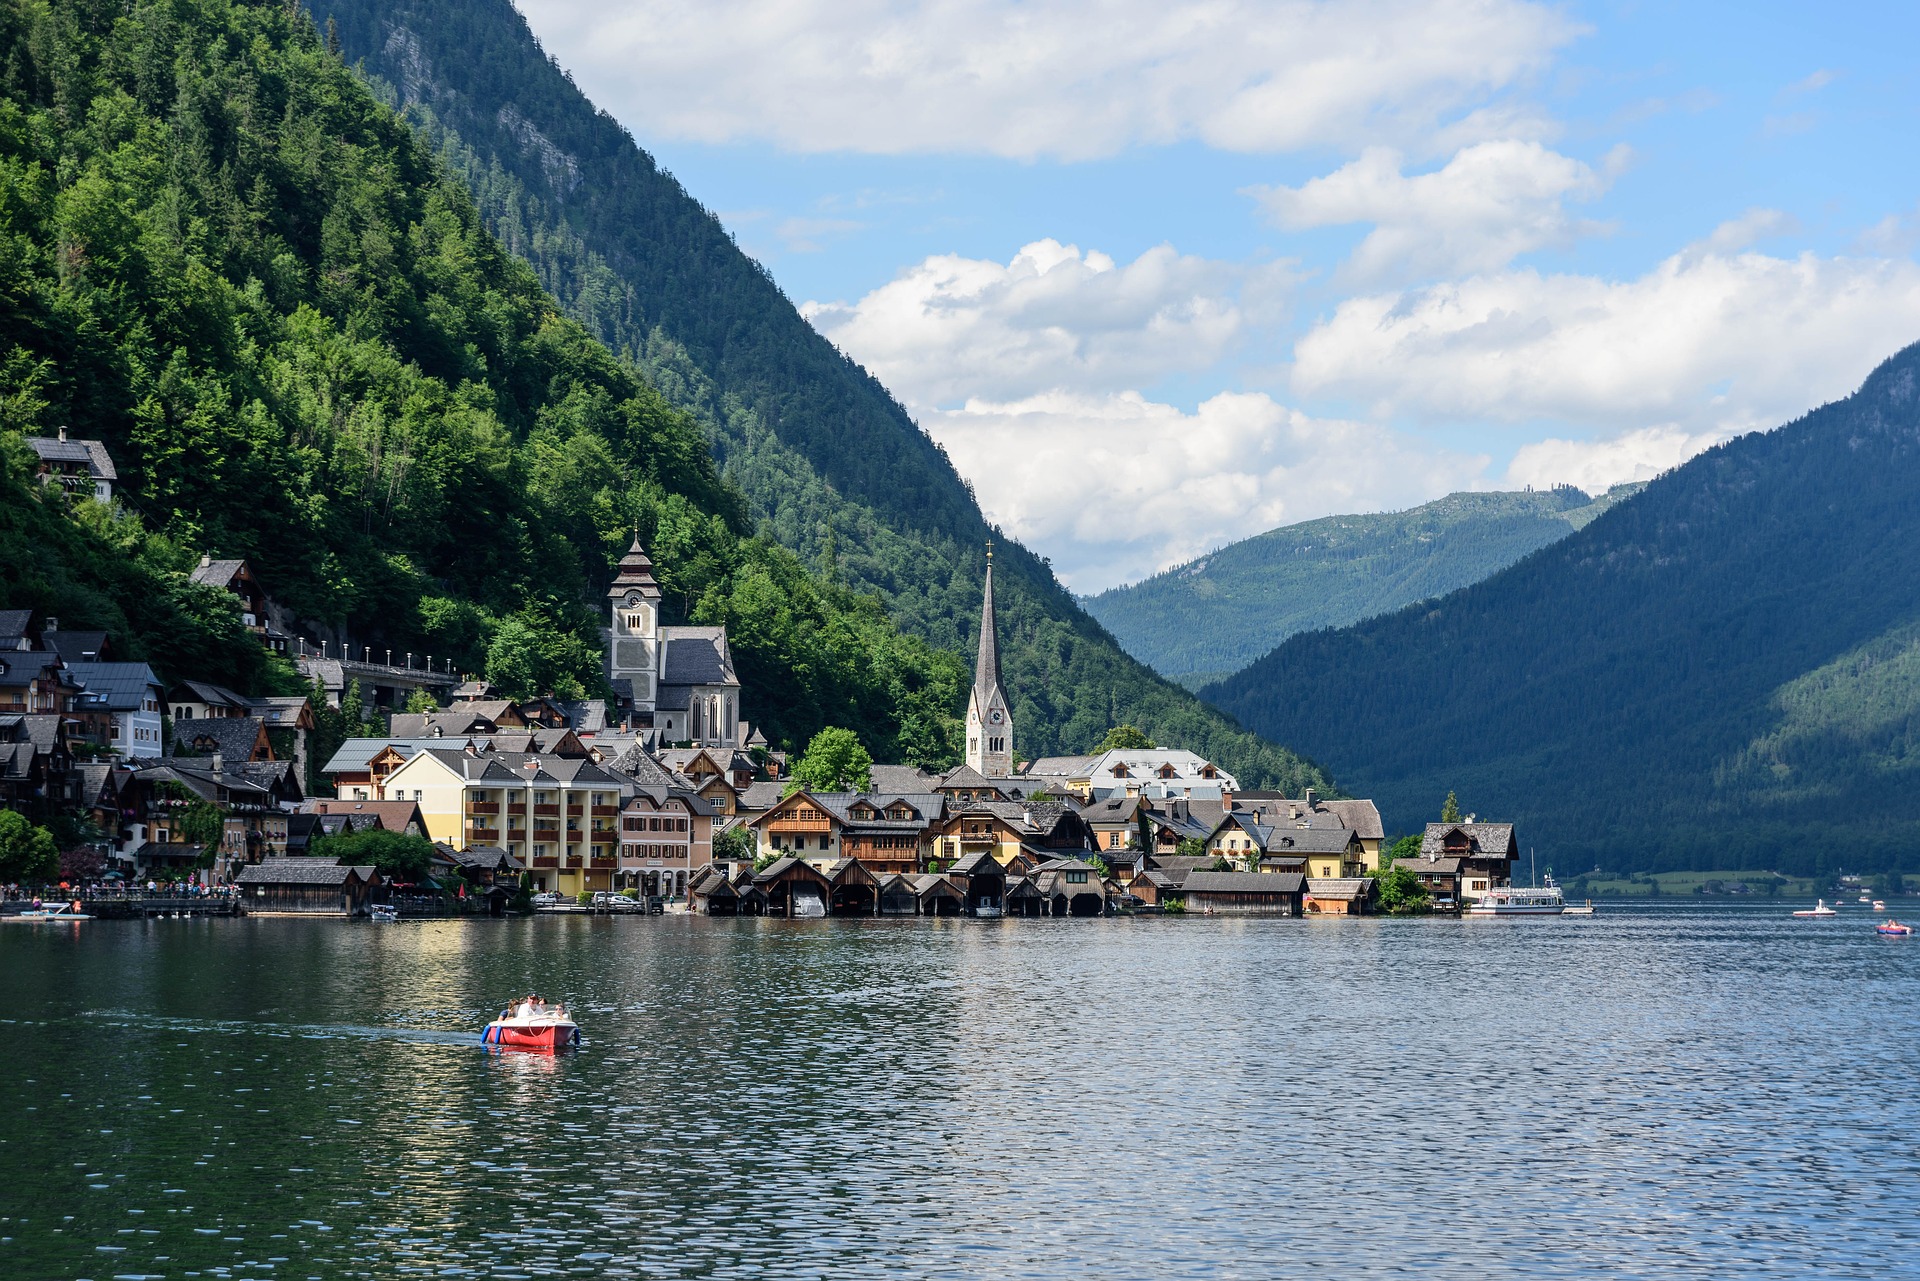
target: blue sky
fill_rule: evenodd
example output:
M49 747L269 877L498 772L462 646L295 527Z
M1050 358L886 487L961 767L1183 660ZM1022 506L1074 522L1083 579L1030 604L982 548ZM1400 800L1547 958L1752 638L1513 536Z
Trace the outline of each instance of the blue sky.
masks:
M517 0L549 51L758 256L822 331L884 378L975 484L984 508L1085 592L1132 580L1268 527L1333 513L1405 507L1454 489L1576 483L1592 489L1657 473L1734 432L1767 427L1851 390L1875 363L1920 336L1920 94L1904 64L1920 30L1913 6L1538 4L1517 0L1282 2L891 0Z

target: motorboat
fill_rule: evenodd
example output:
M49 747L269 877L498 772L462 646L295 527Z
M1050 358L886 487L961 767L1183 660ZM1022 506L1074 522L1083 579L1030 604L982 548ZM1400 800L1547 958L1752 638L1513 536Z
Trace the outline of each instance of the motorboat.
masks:
M482 1044L499 1047L553 1052L580 1045L581 1031L570 1017L564 1005L552 1005L535 998L528 998L503 1011L500 1017L489 1023L483 1033Z
M1886 903L1882 900L1875 899L1872 904L1873 911L1880 912L1886 911Z
M1586 903L1579 905L1566 905L1563 910L1563 915L1594 915L1595 909L1590 899Z
M399 908L395 905L384 903L372 905L369 910L369 919L374 922L381 923L397 923L401 920Z
M1796 918L1828 918L1838 916L1837 910L1825 904L1824 899L1820 899L1814 909L1804 909L1793 911L1792 916Z
M1890 917L1887 921L1875 927L1876 933L1884 936L1899 937L1905 937L1913 935L1915 931L1914 927L1900 923Z
M1507 886L1490 889L1466 908L1467 916L1524 916L1561 915L1568 910L1561 890L1554 882L1550 871L1542 888L1528 888Z

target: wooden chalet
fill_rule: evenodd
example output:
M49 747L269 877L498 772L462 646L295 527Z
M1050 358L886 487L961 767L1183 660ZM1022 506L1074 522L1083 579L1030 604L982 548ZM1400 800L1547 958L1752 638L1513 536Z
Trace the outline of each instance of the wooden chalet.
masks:
M1517 855L1517 842L1513 824L1468 822L1429 823L1424 831L1420 853L1422 859L1457 858L1460 880L1459 893L1463 901L1475 901L1489 890L1508 885Z

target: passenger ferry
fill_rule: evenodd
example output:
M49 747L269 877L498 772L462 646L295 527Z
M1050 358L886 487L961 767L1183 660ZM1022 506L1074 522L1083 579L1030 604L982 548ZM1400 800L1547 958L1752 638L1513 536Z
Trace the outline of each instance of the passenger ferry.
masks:
M1466 914L1470 916L1524 916L1561 915L1567 909L1562 892L1549 873L1542 888L1502 887L1491 889L1467 907Z

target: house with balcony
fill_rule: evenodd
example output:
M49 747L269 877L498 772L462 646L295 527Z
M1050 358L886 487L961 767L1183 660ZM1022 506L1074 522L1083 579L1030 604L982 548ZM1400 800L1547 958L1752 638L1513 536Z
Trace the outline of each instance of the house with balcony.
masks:
M433 747L418 751L385 776L385 796L417 802L429 837L459 852L478 845L499 847L528 868L537 890L572 894L613 889L619 868L619 814L633 784L589 759Z
M216 560L205 554L190 575L192 581L225 589L237 598L240 621L268 649L283 654L288 652L291 639L286 633L280 620L281 612L267 594L244 558Z
M1481 823L1470 817L1464 822L1426 824L1419 856L1422 861L1457 860L1458 896L1461 903L1472 904L1491 890L1510 884L1512 868L1517 859L1517 843L1514 825L1505 823Z
M58 487L70 494L111 502L113 485L118 479L116 469L103 442L96 440L70 440L66 426L60 426L55 437L27 437L25 442L39 458L37 477L44 484Z
M107 745L120 755L157 757L162 754L164 689L150 666L144 663L86 662L80 661L69 664L69 670L110 718Z

